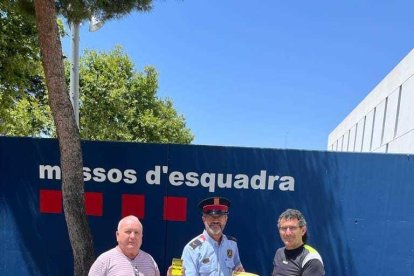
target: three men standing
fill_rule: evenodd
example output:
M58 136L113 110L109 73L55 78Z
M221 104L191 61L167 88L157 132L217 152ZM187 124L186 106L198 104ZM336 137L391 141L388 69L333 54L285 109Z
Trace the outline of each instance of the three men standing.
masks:
M196 237L185 246L182 255L185 276L199 276L203 275L214 276L230 276L235 272L243 272L244 268L241 263L236 238L223 234L228 218L228 212L230 205L230 201L221 197L212 197L199 202L199 207L202 212L202 219L205 228L202 234ZM288 209L279 216L277 224L280 236L285 246L277 250L273 262L274 266L272 276L324 276L325 272L321 256L316 250L306 244L307 236L306 220L300 210ZM120 220L116 234L118 246L100 255L89 271L89 276L109 275L161 276L157 265L150 255L140 249L142 242L143 228L138 218L134 216L128 216ZM167 276L171 276L172 266L168 269Z

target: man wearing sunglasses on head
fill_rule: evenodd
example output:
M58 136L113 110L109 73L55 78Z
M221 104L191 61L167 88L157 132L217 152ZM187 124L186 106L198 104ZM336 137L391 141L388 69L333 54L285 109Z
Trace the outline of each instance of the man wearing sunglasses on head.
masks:
M307 236L307 232L306 221L303 215L300 211L293 209L288 209L279 216L277 225L281 239L285 245L285 246L277 250L273 262L274 268L271 276L321 276L325 275L322 259L318 252L313 248L306 244Z
M222 234L228 219L228 212L230 205L230 201L222 197L212 197L201 201L198 205L202 212L202 218L205 228L202 234L190 241L185 247L183 251L182 258L186 276L197 276L201 275L218 276L230 276L234 272L240 272L244 270L240 260L236 239L230 236Z

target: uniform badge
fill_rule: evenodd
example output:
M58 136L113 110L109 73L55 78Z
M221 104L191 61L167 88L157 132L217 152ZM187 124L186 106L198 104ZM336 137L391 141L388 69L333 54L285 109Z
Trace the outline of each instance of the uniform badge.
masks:
M232 258L233 254L233 251L230 249L228 249L227 252L227 256L230 258Z
M202 260L202 263L205 264L209 263L210 259L209 261L209 258L206 258Z

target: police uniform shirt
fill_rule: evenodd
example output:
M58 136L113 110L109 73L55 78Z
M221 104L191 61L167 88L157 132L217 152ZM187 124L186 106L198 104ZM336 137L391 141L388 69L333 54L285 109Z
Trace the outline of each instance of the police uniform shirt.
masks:
M182 258L186 276L202 276L206 275L213 276L231 276L234 268L241 264L236 240L232 237L223 234L222 239L220 244L210 237L205 229L203 234L195 238L186 245L183 251Z

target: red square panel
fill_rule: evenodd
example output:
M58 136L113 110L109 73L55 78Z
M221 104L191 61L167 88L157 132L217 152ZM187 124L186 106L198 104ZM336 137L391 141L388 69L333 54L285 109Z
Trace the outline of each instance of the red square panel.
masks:
M62 192L57 190L40 190L39 200L40 202L40 213L62 213L63 208L62 201Z
M102 216L103 214L103 195L102 193L92 192L85 192L85 204L86 214L92 216Z
M186 221L187 219L187 198L185 197L164 197L164 214L163 219L169 221Z
M133 215L141 219L145 218L144 217L145 205L145 196L143 195L139 195L123 194L122 197L122 217L128 216L129 215Z

